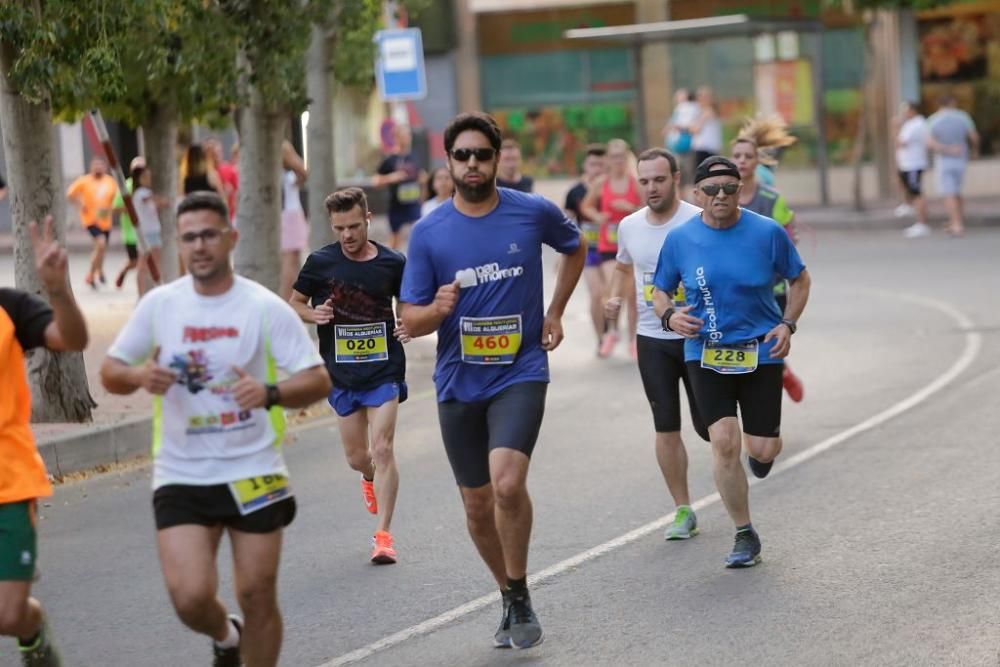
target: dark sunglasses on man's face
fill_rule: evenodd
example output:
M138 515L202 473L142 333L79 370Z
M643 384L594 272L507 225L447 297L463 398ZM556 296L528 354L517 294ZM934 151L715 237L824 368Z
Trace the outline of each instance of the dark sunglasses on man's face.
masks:
M493 159L497 152L492 148L476 148L472 149L466 148L459 148L451 151L451 156L453 160L460 162L468 162L473 155L478 162L487 162Z
M714 197L721 191L727 195L732 195L736 193L740 187L740 183L727 183L722 185L716 184L710 184L699 187L703 193L710 197Z

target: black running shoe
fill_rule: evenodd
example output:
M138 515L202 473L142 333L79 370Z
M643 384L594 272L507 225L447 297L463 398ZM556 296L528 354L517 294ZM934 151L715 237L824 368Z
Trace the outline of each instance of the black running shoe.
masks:
M773 460L765 463L758 460L748 455L747 459L750 470L757 478L766 478L770 472L774 462Z
M725 564L726 568L746 568L754 566L761 561L761 543L759 537L755 531L751 529L745 529L737 532L733 549L726 559Z
M526 649L540 644L543 639L542 629L537 616L533 610L528 591L517 593L509 593L509 619L510 647L517 649Z
M503 604L502 617L499 625L494 637L494 647L499 648L511 648L510 631L510 604L509 595L505 593L502 600Z
M213 667L242 667L242 663L241 659L239 646L232 648L221 648L213 641L214 658ZM242 618L234 614L230 614L228 618L235 626L239 635L242 636L243 626Z

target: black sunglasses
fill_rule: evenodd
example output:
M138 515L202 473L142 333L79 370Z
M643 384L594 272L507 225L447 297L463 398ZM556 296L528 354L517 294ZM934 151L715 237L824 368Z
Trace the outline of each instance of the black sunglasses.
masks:
M716 184L711 184L700 187L700 190L709 197L714 197L721 191L727 195L732 195L736 193L740 187L740 183L727 183L722 185Z
M497 152L492 148L476 148L472 149L466 148L453 149L450 154L453 159L459 162L468 162L473 155L478 162L487 162L493 159Z

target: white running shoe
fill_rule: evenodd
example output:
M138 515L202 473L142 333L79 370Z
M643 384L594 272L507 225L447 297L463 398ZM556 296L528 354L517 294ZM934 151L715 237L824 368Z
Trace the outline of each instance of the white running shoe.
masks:
M902 203L894 209L894 213L895 217L899 218L906 217L912 215L914 211L913 207L906 203Z
M924 237L931 235L931 230L930 226L924 223L920 223L918 222L904 229L903 234L905 238L912 239Z

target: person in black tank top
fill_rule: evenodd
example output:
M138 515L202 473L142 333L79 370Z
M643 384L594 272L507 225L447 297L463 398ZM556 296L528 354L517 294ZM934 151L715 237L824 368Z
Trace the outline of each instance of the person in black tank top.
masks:
M224 194L221 182L214 170L210 167L208 159L203 147L196 142L190 146L186 152L181 171L183 194L189 194L196 191L213 191L223 196Z

